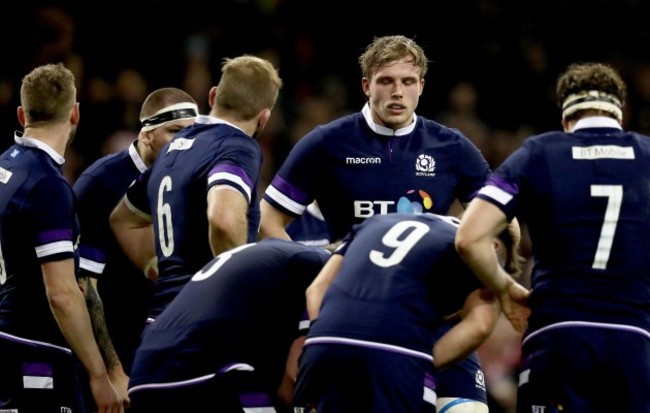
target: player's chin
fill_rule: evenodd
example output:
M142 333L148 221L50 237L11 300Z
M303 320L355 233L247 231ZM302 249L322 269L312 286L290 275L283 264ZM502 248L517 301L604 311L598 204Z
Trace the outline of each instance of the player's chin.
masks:
M405 109L403 110L387 110L384 115L383 119L386 126L395 129L406 127L410 124L411 116L411 112Z

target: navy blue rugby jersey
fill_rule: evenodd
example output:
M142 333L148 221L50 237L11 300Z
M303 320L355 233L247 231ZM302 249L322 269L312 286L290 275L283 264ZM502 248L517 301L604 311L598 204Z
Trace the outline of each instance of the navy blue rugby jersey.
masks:
M235 363L246 363L253 366L274 391L282 378L290 344L299 336L299 324L305 313L305 291L331 254L322 248L307 246L295 242L271 238L255 243L247 244L223 253L208 263L195 275L155 321L148 326L136 355L134 366L130 374L130 388L156 383L158 387L170 383L213 375L223 368Z
M316 204L311 204L306 209L304 213L299 217L291 222L286 228L287 233L292 240L306 245L319 246L325 246L329 244L333 241L329 228Z
M429 214L392 213L374 216L355 226L335 253L344 255L342 266L324 296L318 318L312 323L306 343L335 343L354 344L404 353L427 359L432 359L431 352L444 316L455 312L462 307L468 294L483 286L464 264L455 250L454 241L458 222L455 218Z
M256 189L262 161L262 152L257 142L234 125L208 116L198 116L195 123L178 132L170 142L164 147L151 168L141 175L127 192L127 198L133 207L152 216L159 270L159 279L155 286L153 316L163 308L195 272L213 258L208 239L207 202L207 192L216 185L227 185L240 192L249 202L248 217L249 243L257 239L260 215L258 194Z
M15 136L16 143L0 156L0 252L0 331L32 340L68 347L50 309L46 295L40 263L73 258L78 269L77 247L79 236L79 227L76 214L73 190L60 169L65 160L51 148L40 141L22 136L19 131Z
M646 252L650 241L650 138L621 130L617 122L608 118L587 118L579 121L573 133L551 132L530 138L500 166L477 196L501 208L510 220L515 215L528 224L533 248L532 295L530 302L532 313L529 323L529 331L554 323L574 320L633 325L650 331L650 255Z
M100 278L104 273L113 274L125 273L130 274L138 273L138 278L142 278L142 273L128 259L117 242L110 227L109 218L112 211L124 195L131 184L147 168L138 154L134 142L129 147L119 152L98 159L83 172L76 181L73 187L78 202L77 207L82 233L80 240L80 265L82 273L86 272L90 276Z
M467 203L484 184L490 172L489 165L476 146L460 132L416 115L414 124L396 131L374 124L367 104L361 113L352 114L316 128L298 141L266 190L263 198L282 211L293 216L301 215L308 204L316 199L334 237L339 240L355 224L373 215L394 212L425 212L447 214L455 199Z
M152 283L144 277L141 270L134 266L118 244L110 227L109 218L112 211L126 192L131 183L147 168L137 152L135 140L129 147L116 153L107 155L97 160L80 175L73 187L77 200L77 209L81 230L79 249L81 274L98 278L98 291L103 301L105 320L115 348L125 369L130 368L133 354L146 319L149 303L153 290Z

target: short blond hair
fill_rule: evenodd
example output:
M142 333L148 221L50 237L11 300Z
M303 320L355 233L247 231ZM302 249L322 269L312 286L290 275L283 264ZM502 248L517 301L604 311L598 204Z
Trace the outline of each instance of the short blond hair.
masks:
M272 109L277 100L283 83L276 69L271 62L256 56L248 55L243 55L235 58L224 58L222 65L222 76L217 87L216 105L223 111L227 112L236 118L246 121L251 120L264 109Z
M73 73L61 63L56 64L47 64L37 67L23 77L20 92L21 105L24 111L26 122L31 126L47 123L59 123L67 120L72 109L76 103L76 94L75 77Z
M367 46L364 52L358 59L361 69L363 77L369 79L385 64L411 56L413 65L420 68L420 79L424 78L428 69L428 60L423 50L413 39L400 35L394 35L390 36L375 37L373 41Z

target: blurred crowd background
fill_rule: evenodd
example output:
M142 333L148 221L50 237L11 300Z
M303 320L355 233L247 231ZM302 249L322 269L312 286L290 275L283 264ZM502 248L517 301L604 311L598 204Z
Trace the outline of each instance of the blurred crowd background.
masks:
M116 0L112 1L25 1L13 5L0 30L0 150L12 144L14 130L20 129L16 117L21 77L37 64L63 62L76 73L82 114L78 133L67 154L64 170L71 182L95 159L126 147L137 136L139 108L146 95L158 87L182 87L200 103L202 113L208 113L207 97L209 88L218 82L221 59L247 53L263 56L275 62L285 83L270 123L259 138L265 154L260 192L264 189L294 143L316 125L360 109L365 102L357 58L375 35L402 34L412 37L425 49L430 63L423 95L416 113L461 130L480 147L493 168L532 134L562 127L554 95L555 78L569 63L596 60L611 64L621 72L630 87L623 126L650 135L650 0L466 0L440 1L246 0ZM514 382L512 371L518 360L518 338L508 325L499 329L482 350L487 380L498 405L492 411L512 411Z

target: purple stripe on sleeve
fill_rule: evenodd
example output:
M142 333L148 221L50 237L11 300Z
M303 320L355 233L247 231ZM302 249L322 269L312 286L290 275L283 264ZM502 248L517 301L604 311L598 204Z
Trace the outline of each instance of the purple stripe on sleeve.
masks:
M71 229L58 229L56 230L52 230L39 233L36 237L36 241L37 245L43 245L59 241L73 241L73 235Z
M208 180L213 175L217 173L226 173L235 175L239 177L249 188L253 188L253 182L252 180L244 169L238 166L230 164L219 164L213 168L208 175Z
M53 377L53 370L52 366L48 363L36 362L23 362L23 375L31 376L48 377Z
M492 175L487 181L487 185L492 185L497 187L507 193L514 196L514 195L518 194L519 190L517 185L509 182L502 178L503 177Z
M102 263L106 263L106 255L104 251L99 249L88 246L82 244L79 248L80 256L95 262Z
M300 204L305 205L309 204L313 200L306 194L299 190L292 185L286 181L280 176L276 174L271 183L271 185L275 188L280 192L292 200Z
M267 407L272 406L271 400L269 396L265 393L241 393L240 398L241 406L244 408Z
M436 383L434 378L431 374L427 373L425 373L424 382L424 386L431 389L435 389L436 387Z

